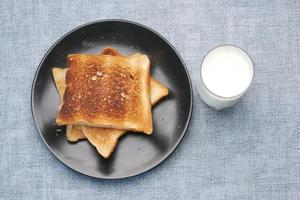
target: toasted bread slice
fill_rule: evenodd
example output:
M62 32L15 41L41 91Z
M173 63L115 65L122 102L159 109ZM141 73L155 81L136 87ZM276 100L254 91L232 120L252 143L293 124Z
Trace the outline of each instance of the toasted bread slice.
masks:
M62 102L64 94L66 86L65 81L66 73L67 69L57 68L53 68L52 71L53 76L55 83L56 86L60 96ZM67 125L66 132L66 136L68 141L72 142L76 142L81 139L85 139L86 137L82 131L81 126L75 125ZM109 47L105 47L100 54L101 55L107 55L118 56L122 56L116 49ZM159 92L157 87L157 94L154 95L159 95ZM151 82L151 86L153 85Z
M67 125L67 130L66 134L67 140L71 142L75 142L81 139L85 139L87 137L92 144L96 147L98 152L105 158L109 157L113 151L116 145L119 138L127 132L125 131L116 129L100 128L84 126L71 125ZM163 85L157 81L151 78L150 85L150 96L152 105L156 104L159 100L168 95L168 89ZM61 97L62 99L65 88L65 75L67 69L53 68L52 71L55 83Z
M66 73L66 88L63 100L56 121L60 125L83 125L106 128L113 128L125 130L139 131L148 134L152 134L152 122L150 98L149 94L150 90L149 83L150 79L149 72L150 63L148 57L142 54L137 54L127 57L122 56L100 55L92 55L74 54L68 56L67 62L68 64L68 69Z

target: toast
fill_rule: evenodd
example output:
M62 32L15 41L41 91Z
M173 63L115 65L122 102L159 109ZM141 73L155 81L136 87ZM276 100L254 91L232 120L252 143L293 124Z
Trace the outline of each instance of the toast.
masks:
M83 126L81 127L76 125L72 126L73 125L67 125L67 134L66 134L68 141L73 142L77 141L80 139L84 139L86 134L88 139L97 149L97 150L103 157L108 158L113 151L117 143L119 137L120 137L126 133L125 131L114 129L99 128ZM151 102L152 106L158 102L162 98L168 95L168 89L163 85L157 81L151 78L150 87L150 94ZM66 69L53 68L53 75L55 83L61 97L62 98L65 88L65 79ZM113 48L108 47L102 50L101 54L105 55L122 56L119 52ZM85 133L85 136L82 131L82 129Z
M57 125L82 125L106 128L111 128L143 132L147 134L152 134L152 120L150 96L150 76L149 74L150 62L147 56L142 54L136 54L131 56L93 55L73 54L68 56L67 61L68 69L66 73L66 88L56 121Z
M123 130L114 129L102 128L83 126L71 125L67 125L67 130L66 134L67 140L71 142L75 142L81 139L89 138L87 139L96 147L98 152L105 158L109 157L113 151L116 145L119 138L127 132ZM150 96L152 105L156 104L159 100L168 95L168 89L163 85L157 81L151 78L150 85ZM65 77L67 69L53 68L52 71L55 83L61 97L62 98L65 88Z

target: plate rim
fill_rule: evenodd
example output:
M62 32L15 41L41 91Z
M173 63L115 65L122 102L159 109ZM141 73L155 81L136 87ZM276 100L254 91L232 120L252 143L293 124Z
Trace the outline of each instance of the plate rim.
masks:
M185 136L189 126L191 120L193 107L193 90L192 83L188 69L180 54L170 42L158 32L149 27L137 22L123 19L104 19L100 20L96 20L89 22L83 24L72 29L64 34L55 41L46 52L42 58L35 72L31 88L31 110L34 124L42 140L49 150L55 157L58 160L70 169L78 173L92 178L106 180L113 180L124 179L137 176L150 171L160 165L163 161L167 160L179 145ZM57 155L48 144L45 139L40 129L37 124L36 120L34 104L34 98L36 82L38 75L43 64L46 58L56 45L60 42L66 37L79 29L91 25L101 23L106 23L109 22L118 22L125 23L138 26L151 32L156 35L170 46L177 56L182 64L189 84L189 90L191 95L190 102L189 101L190 107L188 117L185 126L179 139L166 155L162 157L159 161L154 163L142 170L137 173L134 173L129 175L114 177L100 177L85 173L73 168L70 164L67 163L62 160L61 156Z

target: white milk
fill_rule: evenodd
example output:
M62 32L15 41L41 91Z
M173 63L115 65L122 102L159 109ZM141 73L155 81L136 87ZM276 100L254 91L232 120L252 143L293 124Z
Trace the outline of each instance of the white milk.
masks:
M198 88L199 93L201 97L204 102L218 110L235 104L240 97L246 92L250 85L253 79L254 73L253 64L249 56L243 51L239 48L234 46L228 45L224 45L214 49L207 54L204 59L201 66L200 81Z

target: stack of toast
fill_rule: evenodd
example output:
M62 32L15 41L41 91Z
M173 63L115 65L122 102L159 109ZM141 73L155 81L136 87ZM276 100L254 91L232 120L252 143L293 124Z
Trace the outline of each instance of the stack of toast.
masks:
M56 67L52 69L53 76L56 86L61 98L61 102L56 120L57 125L67 125L66 134L67 140L71 142L76 142L82 139L87 139L97 150L104 158L109 158L115 148L119 138L127 132L142 132L149 135L152 134L153 128L151 107L164 97L168 95L168 88L157 81L150 77L150 62L147 55L139 53L127 56L123 56L114 48L106 47L99 55L81 54L72 54L67 57L67 68L60 68Z

